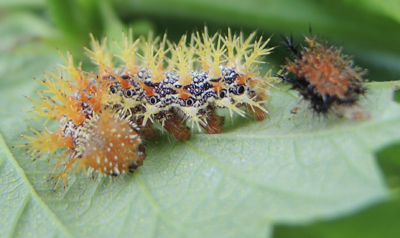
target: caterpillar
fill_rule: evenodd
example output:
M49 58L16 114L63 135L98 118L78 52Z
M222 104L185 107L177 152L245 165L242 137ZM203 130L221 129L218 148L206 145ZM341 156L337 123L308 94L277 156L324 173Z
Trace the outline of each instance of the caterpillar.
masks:
M160 123L165 130L175 136L177 140L185 140L189 135L188 129L181 123L185 121L193 128L203 129L212 134L221 133L224 120L215 113L215 108L228 108L231 116L235 112L242 116L246 114L238 107L246 105L258 120L263 120L268 113L262 102L268 99L269 77L260 77L258 66L260 57L270 54L272 48L266 48L269 39L263 43L262 38L252 43L255 33L245 39L242 34L235 36L228 29L228 36L222 37L218 34L210 37L206 29L202 36L198 33L192 35L189 44L185 34L177 44L169 43L166 38L147 41L143 38L134 42L126 37L121 47L122 55L116 55L124 61L123 67L113 72L113 68L105 64L106 59L100 57L98 52L89 50L92 61L102 69L99 73L109 78L111 82L110 93L106 99L107 103L123 114L132 114L137 119L137 123L148 129L156 122ZM94 41L94 48L98 49L103 47Z
M294 43L292 37L284 37L284 46L291 50L294 56L293 60L287 59L286 64L282 68L282 72L279 77L284 81L292 85L291 89L298 91L302 98L310 103L309 107L316 113L325 115L330 112L333 112L339 116L343 114L348 117L356 119L363 119L369 116L367 113L361 111L357 106L360 95L365 95L366 89L363 85L366 70L359 67L355 66L350 56L343 54L341 48L331 45L319 42L317 35L313 36L310 29L310 37L305 37L305 42L309 45L299 47Z
M158 124L166 131L178 140L184 140L189 137L191 128L202 129L211 134L223 133L224 118L216 113L216 108L228 108L230 117L236 113L244 117L246 113L241 107L247 108L258 120L263 120L268 112L264 104L269 97L269 88L273 79L269 72L262 77L260 70L261 58L271 53L272 49L266 47L269 40L255 39L255 31L246 39L241 32L238 36L228 29L228 34L223 36L218 33L210 37L206 27L203 33L196 32L191 35L190 40L186 34L176 44L167 40L166 36L153 38L140 37L134 41L131 32L127 35L122 33L122 43L116 45L120 52L110 52L105 38L101 43L91 35L91 49L85 48L87 54L97 67L96 71L90 72L83 71L80 63L76 68L72 55L68 53L66 58L62 56L65 65L61 66L58 73L47 72L43 80L37 80L47 89L38 92L40 100L28 98L34 105L32 112L38 117L46 117L60 122L58 129L54 133L48 130L40 131L32 130L37 137L22 135L30 141L25 144L34 160L49 151L49 159L58 148L65 148L63 156L59 157L52 173L60 171L53 176L57 178L55 190L63 180L64 186L68 186L67 173L74 167L83 168L89 175L116 176L133 170L142 165L145 158L144 140L157 135L153 125Z

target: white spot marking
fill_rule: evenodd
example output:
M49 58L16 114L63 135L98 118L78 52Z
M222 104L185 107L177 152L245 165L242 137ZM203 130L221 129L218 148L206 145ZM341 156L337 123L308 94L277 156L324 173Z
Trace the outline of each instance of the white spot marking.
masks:
M116 166L114 169L115 173L119 175L120 173L120 172Z

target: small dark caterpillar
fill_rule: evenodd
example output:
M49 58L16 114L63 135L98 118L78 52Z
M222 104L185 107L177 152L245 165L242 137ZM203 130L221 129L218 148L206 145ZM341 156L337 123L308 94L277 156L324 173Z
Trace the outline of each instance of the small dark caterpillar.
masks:
M299 49L294 43L292 37L288 37L284 38L286 47L292 51L294 56L293 60L287 59L287 63L283 67L282 73L279 77L285 82L292 84L291 89L298 91L305 101L309 101L311 109L318 114L326 114L331 111L344 114L351 113L352 117L361 119L367 116L367 115L358 110L356 106L360 96L365 94L366 89L363 85L366 70L354 65L353 61L347 55L341 54L343 49L318 42L317 36L305 37L305 41L309 46L303 46ZM352 112L346 110L351 108Z

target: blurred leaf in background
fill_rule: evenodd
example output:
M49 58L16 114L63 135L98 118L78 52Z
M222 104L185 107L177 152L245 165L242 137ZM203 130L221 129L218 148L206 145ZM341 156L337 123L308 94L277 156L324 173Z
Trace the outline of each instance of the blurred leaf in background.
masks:
M399 223L400 219L400 147L400 143L396 143L380 150L377 154L378 161L385 175L388 184L393 190L393 194L391 200L364 210L354 215L331 221L323 221L307 226L295 226L281 225L276 228L274 237L279 238L293 237L304 238L316 237L325 238L353 237L376 238L384 237L387 238L394 238L399 237L400 231Z
M319 122L310 116L308 110L294 116L288 112L297 104L297 96L283 87L281 91L275 90L269 103L270 119L256 124L249 118L235 118L221 136L193 135L192 139L181 143L162 136L148 142L146 164L134 174L114 183L107 180L93 181L77 174L73 176L71 186L65 191L52 192L52 184L45 181L54 161L40 160L32 164L22 150L10 150L10 146L23 142L17 135L29 133L27 127L42 128L42 122L23 120L31 116L21 110L29 110L32 106L22 95L37 98L35 90L41 87L30 78L42 78L44 69L53 70L61 60L55 48L65 52L68 48L87 71L94 69L83 53L82 46L89 46L89 31L99 38L107 36L111 47L121 38L121 32L132 28L135 36L146 35L153 30L157 36L166 32L169 38L176 41L183 34L208 27L210 32L226 31L227 27L247 33L257 30L259 35L273 36L270 46L280 45L280 35L293 34L299 44L310 27L324 39L344 47L344 52L354 55L355 63L369 70L368 78L373 81L399 80L400 71L400 10L398 1L356 0L329 1L319 0L197 0L65 0L0 0L0 133L0 236L9 237L20 236L67 237L86 236L195 237L199 236L254 237L398 237L400 200L397 193L399 184L399 152L397 143L400 138L399 104L393 102L391 93L398 82L370 84L370 93L361 103L373 113L373 120L362 123L333 118ZM278 47L273 55L268 56L266 68L277 70L289 54L283 47ZM376 151L378 161L372 157Z

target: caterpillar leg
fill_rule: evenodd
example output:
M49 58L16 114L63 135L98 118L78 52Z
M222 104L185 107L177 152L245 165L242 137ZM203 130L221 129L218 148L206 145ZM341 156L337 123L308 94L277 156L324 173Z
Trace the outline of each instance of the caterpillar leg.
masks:
M225 119L225 117L219 116L218 116L214 110L207 114L206 120L207 124L201 124L202 127L210 134L221 134L223 131L223 127Z
M156 130L153 128L152 127L153 123L149 120L147 121L145 125L142 125L143 122L143 117L139 119L136 122L137 125L141 125L141 126L139 126L141 134L142 134L144 138L149 139L150 139L156 136L157 134Z
M190 135L190 133L189 128L184 125L182 119L175 117L171 117L167 119L166 119L164 123L164 127L167 131L167 132L171 134L179 141L187 139Z
M262 103L259 104L260 107L253 106L248 104L246 104L246 108L254 115L257 121L261 121L265 119L267 115L266 108L264 104ZM265 109L263 111L262 107L263 108ZM261 106L262 108L260 108Z

